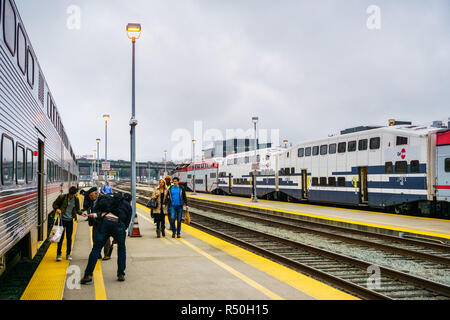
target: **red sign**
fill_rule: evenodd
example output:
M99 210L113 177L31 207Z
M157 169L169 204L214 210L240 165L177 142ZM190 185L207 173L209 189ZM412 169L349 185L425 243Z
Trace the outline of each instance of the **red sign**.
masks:
M401 153L401 157L403 161L406 157L406 149L402 149Z
M449 145L450 143L450 131L449 131L442 133L438 133L437 136L437 144L438 146L443 145Z
M38 155L38 151L33 151L33 156L37 157Z

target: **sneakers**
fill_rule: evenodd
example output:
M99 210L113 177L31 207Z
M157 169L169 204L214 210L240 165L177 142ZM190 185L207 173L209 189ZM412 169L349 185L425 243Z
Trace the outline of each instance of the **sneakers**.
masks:
M62 259L61 255L57 255L56 261L58 262L62 261Z
M80 284L86 284L90 282L92 282L92 276L85 276L80 280Z
M175 238L176 236L176 234L174 232L172 235L172 238Z
M67 255L66 258L67 260L72 261L72 256L71 255Z
M178 239L182 237L181 236L179 233L177 236Z
M104 256L102 260L105 261L107 261L111 259L111 257L109 256Z
M118 277L118 281L122 282L125 281L125 276L123 275L119 275Z

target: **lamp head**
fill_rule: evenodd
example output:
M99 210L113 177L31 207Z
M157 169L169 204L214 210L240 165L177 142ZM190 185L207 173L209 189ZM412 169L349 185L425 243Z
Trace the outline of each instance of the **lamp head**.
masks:
M197 141L194 139L192 141L193 144L196 144Z
M100 143L101 141L100 137L99 139L98 137L96 140L97 143Z
M103 115L103 118L105 122L108 122L110 119L110 115Z
M131 38L133 41L140 38L141 34L141 24L133 23L129 23L127 26L127 34L130 40Z
M259 121L259 117L252 117L252 121L256 123L257 122Z

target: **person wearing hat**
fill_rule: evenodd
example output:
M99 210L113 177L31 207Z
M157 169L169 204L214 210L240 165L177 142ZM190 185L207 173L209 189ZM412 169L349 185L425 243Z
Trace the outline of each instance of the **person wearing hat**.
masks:
M64 239L64 235L66 235L67 246L66 257L67 260L72 260L71 254L72 244L73 222L76 218L77 214L85 216L87 215L82 213L80 209L80 205L76 195L78 191L76 187L71 187L68 194L62 194L55 200L53 204L53 208L61 221L64 230L60 240L57 247L57 261L62 261L62 246Z
M84 198L83 211L87 211L89 218L88 222L90 227L92 225L92 235L93 243L96 238L98 232L99 224L100 217L94 218L92 217L92 213L94 213L94 207L96 202L99 197L99 192L97 187L93 187L87 191ZM110 260L113 248L109 237L105 244L104 249L104 255L103 260ZM101 254L98 259L102 259Z

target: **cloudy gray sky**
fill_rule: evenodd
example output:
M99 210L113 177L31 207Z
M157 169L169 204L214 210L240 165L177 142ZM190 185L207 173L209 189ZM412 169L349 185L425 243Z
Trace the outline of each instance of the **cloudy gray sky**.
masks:
M161 161L164 148L172 152L178 143L170 140L175 130L182 128L194 132L194 120L203 121L204 130L214 128L223 131L236 128L251 129L251 116L259 115L261 128L280 130L280 138L295 142L323 137L349 127L370 124L385 125L390 117L427 125L433 120L446 120L450 115L450 1L392 0L305 1L226 0L16 0L30 38L60 111L66 130L77 155L92 153L96 146L95 137L104 138L104 125L100 116L105 113L111 114L109 133L109 159L129 159L129 121L131 114L131 44L124 31L128 22L142 22L143 33L137 44L137 158L141 161ZM66 11L73 4L81 9L81 30L71 30L66 25L71 16ZM381 29L371 29L366 26L371 15L366 12L370 4L381 8Z

